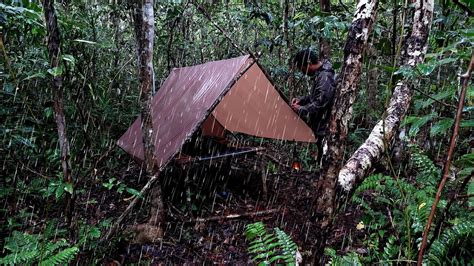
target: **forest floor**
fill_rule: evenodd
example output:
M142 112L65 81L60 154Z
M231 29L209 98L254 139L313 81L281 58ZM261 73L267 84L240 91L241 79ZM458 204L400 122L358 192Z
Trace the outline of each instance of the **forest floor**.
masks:
M268 192L267 200L263 199L260 167L263 158L255 155L243 158L234 158L229 164L223 161L211 164L207 163L191 167L184 171L176 167L169 167L165 174L163 190L167 212L167 221L163 240L156 243L137 243L124 237L113 245L113 252L105 256L105 261L114 264L145 262L153 264L170 263L177 264L194 263L243 264L251 263L251 257L247 251L248 243L245 238L245 225L262 220L268 229L278 227L290 235L299 248L304 263L311 263L313 246L319 236L311 216L315 186L314 182L318 179L318 171L305 171L295 172L288 168L272 164L267 182ZM83 208L78 206L78 215L96 222L108 218L114 221L126 207L130 199L122 195L98 185L86 197L100 199L97 204ZM363 250L361 241L366 233L356 229L361 215L357 208L345 205L345 211L336 219L335 228L332 235L327 238L327 244L332 247L350 247L350 250ZM118 180L138 190L147 182L143 177L143 171L138 164L132 162L126 167L116 170ZM125 226L146 222L150 205L143 201L125 221ZM267 152L276 158L282 154L288 158L279 158L284 166L291 163L288 153L277 150L275 146L267 145ZM234 214L243 216L235 218L225 217ZM265 213L261 215L251 215L256 212ZM76 202L87 202L86 198ZM348 248L339 252L348 252Z

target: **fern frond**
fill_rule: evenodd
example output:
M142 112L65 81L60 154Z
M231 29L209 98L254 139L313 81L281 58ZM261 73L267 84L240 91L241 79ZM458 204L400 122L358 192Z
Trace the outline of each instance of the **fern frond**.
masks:
M8 255L2 258L0 258L0 265L13 265L28 264L35 260L38 256L38 250L21 250L23 251L18 251L14 253Z
M297 248L297 246L287 234L283 231L278 228L275 228L275 232L277 236L278 240L278 243L282 251L284 259L286 263L295 263L295 259Z
M411 157L414 168L419 172L417 176L417 180L418 180L420 184L424 184L426 186L435 186L437 182L437 179L440 175L440 170L434 163L427 155L423 153L419 147L415 145L410 146L412 152Z
M55 252L60 248L63 247L67 247L68 245L67 241L65 239L61 239L55 242L50 242L45 245L44 250L42 250L42 253L41 258L47 258Z
M53 265L66 264L75 258L79 251L79 248L75 247L71 247L61 251L55 255L45 260L40 263L41 266Z
M441 261L448 259L446 256L455 243L468 238L474 234L474 221L472 221L472 216L464 221L464 219L460 221L456 224L449 228L444 231L439 238L434 241L428 253L428 261L441 264Z
M274 229L275 234L266 232L265 225L261 222L255 222L257 223L250 224L246 226L246 238L251 241L248 248L248 252L254 254L253 261L265 265L276 262L279 260L283 260L288 264L294 264L296 252L298 247L286 233L278 228Z

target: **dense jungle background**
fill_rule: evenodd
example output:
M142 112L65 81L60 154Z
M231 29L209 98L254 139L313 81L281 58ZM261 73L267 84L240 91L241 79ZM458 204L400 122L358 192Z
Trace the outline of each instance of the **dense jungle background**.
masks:
M428 239L421 258L428 265L473 265L474 201L474 94L471 75L460 77L469 67L474 45L474 2L467 0L435 0L426 51L420 50L425 59L414 66L405 65L403 57L413 26L418 1L382 0L375 7L377 15L361 53L362 57L343 154L343 163L365 142L377 122L384 117L392 94L400 81L411 85L412 97L392 139L384 143L383 152L349 192L338 187L336 209L330 216L330 226L321 227L313 212L319 182L326 171L314 161L314 146L234 134L234 141L266 148L265 153L220 162L195 164L185 169L171 163L159 177L157 184L162 187L165 218L157 238L137 234L135 229L153 215L153 193L141 193L149 178L145 166L117 147L116 142L141 112L137 25L133 13L136 3L119 0L102 1L2 0L0 4L0 130L1 134L0 223L0 264L94 264L117 265L134 263L155 264L215 263L220 264L279 263L329 263L334 265L389 264L413 264L417 262L423 235ZM287 99L308 94L312 81L291 68L292 57L298 50L309 47L327 54L341 82L347 42L356 13L365 7L353 0L307 1L288 0L272 1L177 1L155 1L153 8L154 22L153 73L156 90L173 69L253 53ZM51 58L53 39L48 37L49 15L57 16L59 40L56 54ZM260 182L262 173L267 177L268 196L263 194ZM132 201L138 202L119 224L118 219ZM439 200L433 219L429 219L434 200ZM443 176L446 184L437 197L437 190ZM296 159L301 163L300 171L290 168ZM453 133L456 141L453 153L449 148ZM67 131L68 151L62 144ZM468 86L463 97L461 82ZM432 228L423 233L427 222Z

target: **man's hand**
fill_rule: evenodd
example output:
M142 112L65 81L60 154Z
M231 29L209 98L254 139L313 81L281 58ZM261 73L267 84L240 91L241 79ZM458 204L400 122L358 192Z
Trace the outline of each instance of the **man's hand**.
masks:
M291 101L291 108L295 111L297 112L297 110L298 112L301 106L299 104L300 101L298 100L300 99L294 98Z

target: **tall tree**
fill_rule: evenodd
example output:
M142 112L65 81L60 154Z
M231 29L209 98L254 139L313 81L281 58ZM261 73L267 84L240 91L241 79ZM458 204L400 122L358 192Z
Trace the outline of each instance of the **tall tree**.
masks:
M371 132L367 139L356 151L341 170L338 177L338 182L345 190L349 190L369 172L373 163L379 159L391 141L409 107L413 94L414 81L406 79L402 79L395 87L383 119L378 122ZM416 67L416 65L424 61L424 57L428 48L428 38L430 30L433 13L433 0L417 0L416 5L416 9L414 14L412 32L410 37L406 41L407 48L403 56L403 61L406 67Z
M155 135L152 123L152 101L154 88L153 59L154 35L154 21L153 0L134 0L132 3L132 13L137 44L139 85L140 92L141 120L142 140L144 147L144 161L148 182L142 189L140 193L143 197L149 190L153 190L150 196L151 202L150 217L147 223L137 225L132 228L135 232L135 242L153 242L162 237L163 232L162 225L165 219L161 185L158 181L159 171L156 166L154 153L155 149L153 138ZM104 242L112 237L124 219L138 202L139 198L135 197L116 221L110 228L108 232L102 240Z
M154 153L155 149L153 138L155 135L152 123L152 113L151 113L153 93L154 89L153 60L154 32L154 21L153 0L135 0L133 8L134 27L137 42L137 46L139 69L139 81L141 112L141 127L143 135L144 155L146 172L149 180L155 180L160 172L156 168L155 157ZM151 216L148 223L147 228L155 226L159 228L164 220L164 203L163 205L161 186L159 182L152 188L151 203ZM156 238L160 237L162 230L156 230ZM143 227L139 227L138 230L143 231L147 231ZM155 237L151 236L151 241Z
M325 59L330 57L331 53L329 38L325 37L322 37L320 41L320 57ZM331 5L330 0L319 0L320 7L320 11L326 16L330 15L331 11Z
M54 104L54 113L57 126L60 150L61 155L60 159L64 181L72 187L73 183L72 176L72 172L70 164L70 150L67 135L67 130L64 109L64 98L63 81L60 63L60 34L54 6L54 0L43 0L43 7L47 31L47 43L50 62L51 72L53 75L52 81ZM69 223L71 222L73 207L73 193L66 193L66 207L65 211Z
M356 96L360 77L363 53L365 48L375 20L378 0L361 0L358 4L351 26L344 49L344 61L341 72L337 81L334 107L331 116L329 128L330 132L328 139L328 149L327 153L323 155L323 168L321 174L321 179L318 183L316 197L316 213L320 218L320 225L323 230L329 225L330 217L334 213L335 203L336 178L342 162L345 143L348 133L348 123L352 115L352 106Z

